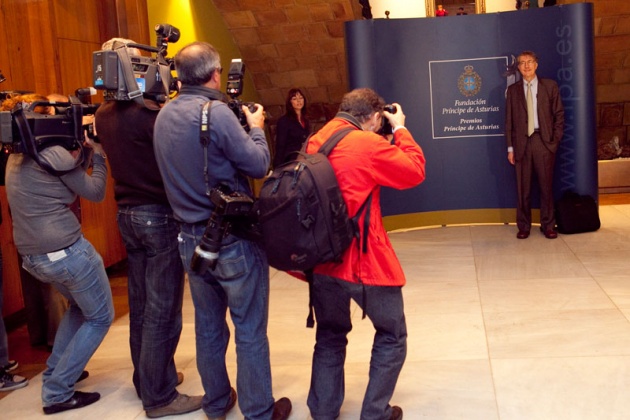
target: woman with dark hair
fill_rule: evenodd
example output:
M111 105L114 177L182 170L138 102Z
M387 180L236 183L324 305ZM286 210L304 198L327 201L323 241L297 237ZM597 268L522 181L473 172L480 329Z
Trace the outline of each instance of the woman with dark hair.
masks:
M276 167L292 159L301 148L310 133L310 126L309 122L306 118L306 107L307 101L302 91L298 88L291 88L288 93L285 105L286 108L285 115L278 120L276 134L275 152L272 166Z

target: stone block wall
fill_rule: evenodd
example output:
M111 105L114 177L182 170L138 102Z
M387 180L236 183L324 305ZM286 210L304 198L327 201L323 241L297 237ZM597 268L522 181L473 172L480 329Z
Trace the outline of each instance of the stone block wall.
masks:
M622 157L626 158L630 157L630 0L597 0L593 2L595 19L594 24L596 103L598 159L604 160ZM564 4L577 3L577 1L563 1Z

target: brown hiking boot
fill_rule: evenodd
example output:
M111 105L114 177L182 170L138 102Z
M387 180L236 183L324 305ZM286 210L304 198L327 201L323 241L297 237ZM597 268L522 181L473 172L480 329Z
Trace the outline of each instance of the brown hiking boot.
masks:
M183 414L198 410L202 407L202 396L189 396L185 394L178 394L176 398L168 405L154 409L146 410L147 417L152 418L157 418L167 416Z

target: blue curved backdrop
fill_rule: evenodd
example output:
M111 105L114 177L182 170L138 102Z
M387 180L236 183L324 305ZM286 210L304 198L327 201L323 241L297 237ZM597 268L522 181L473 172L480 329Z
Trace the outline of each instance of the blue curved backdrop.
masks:
M346 23L346 48L348 60L350 88L372 87L388 101L401 103L406 116L406 125L424 150L427 161L427 179L419 187L404 191L385 189L382 196L383 215L389 215L471 209L513 209L516 205L515 169L508 162L504 135L505 93L507 86L520 77L514 66L515 57L523 50L534 50L539 57L538 76L555 79L559 85L565 109L565 133L557 156L554 190L557 199L566 189L597 197L597 168L594 95L592 3L575 4L502 13L432 18L351 21Z

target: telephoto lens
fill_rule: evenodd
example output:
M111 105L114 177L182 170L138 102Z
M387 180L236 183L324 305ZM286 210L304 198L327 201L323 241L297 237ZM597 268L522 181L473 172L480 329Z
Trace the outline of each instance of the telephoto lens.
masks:
M223 218L214 211L211 216L206 227L204 234L200 242L196 247L191 260L191 270L198 274L203 274L209 269L214 269L217 263L222 240L224 233L225 227L222 222Z

